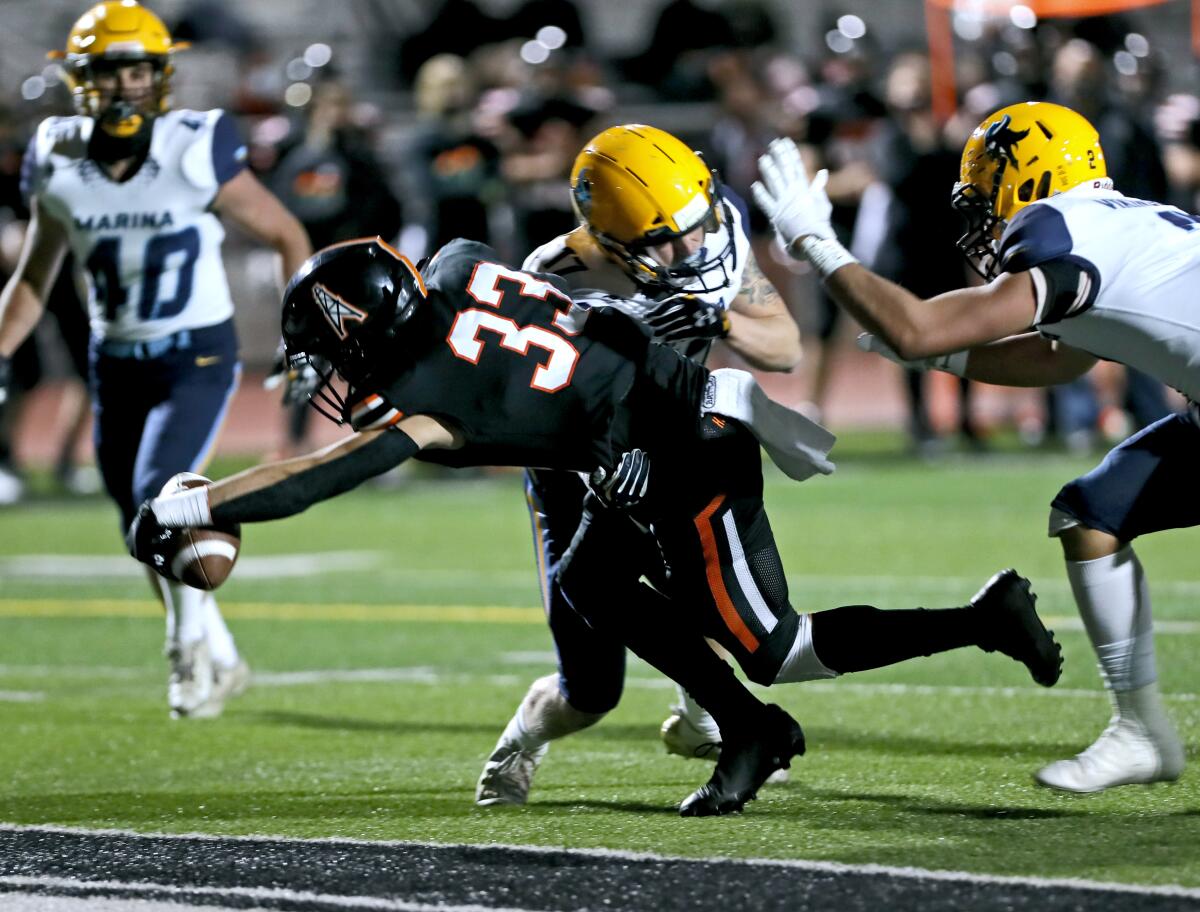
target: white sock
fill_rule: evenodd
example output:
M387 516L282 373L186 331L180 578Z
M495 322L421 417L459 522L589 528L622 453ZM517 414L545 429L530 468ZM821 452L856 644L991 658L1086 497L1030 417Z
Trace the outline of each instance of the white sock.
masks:
M500 741L514 743L523 751L532 752L538 750L549 742L593 725L603 717L605 713L586 713L572 707L561 693L557 674L550 674L532 683L525 697L502 734Z
M1153 639L1150 596L1143 569L1131 546L1126 545L1115 554L1089 561L1066 561L1066 569L1080 614L1097 658L1101 674L1108 688L1117 693L1138 689L1155 682L1157 678Z
M224 668L230 668L237 664L239 657L233 637L225 623L212 592L205 592L204 629L209 644L211 657L214 663Z
M205 592L179 583L161 580L160 587L164 600L167 616L166 633L168 643L191 644L205 638Z
M718 743L722 740L719 727L709 712L699 705L683 687L677 684L676 688L679 699L679 706L680 714L699 730L703 732L712 742Z

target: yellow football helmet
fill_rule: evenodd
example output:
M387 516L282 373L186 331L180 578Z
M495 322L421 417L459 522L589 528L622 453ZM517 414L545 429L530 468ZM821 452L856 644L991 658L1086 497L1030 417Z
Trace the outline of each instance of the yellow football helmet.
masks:
M645 124L628 124L607 129L591 139L575 159L571 176L572 203L578 218L605 251L639 284L690 287L700 276L726 260L733 248L733 233L725 231L728 242L720 251L703 250L700 255L680 264L664 266L645 253L646 246L660 244L702 227L707 235L732 224L720 194L717 177L696 152L671 134Z
M962 154L959 179L952 191L952 205L964 215L968 228L956 246L986 279L995 276L995 248L1005 227L1019 211L1034 202L1089 182L1101 187L1111 187L1097 130L1083 117L1067 107L1045 102L1026 102L1005 107L985 118L969 137Z
M47 56L64 61L64 74L78 113L94 118L105 132L116 139L130 139L143 130L154 116L166 110L169 104L171 67L170 54L189 45L182 42L174 42L164 23L153 13L133 0L106 0L92 7L76 21L69 35L65 51L53 51ZM143 61L151 62L155 71L154 86L149 100L135 104L121 98L119 94L106 102L96 84L96 73Z

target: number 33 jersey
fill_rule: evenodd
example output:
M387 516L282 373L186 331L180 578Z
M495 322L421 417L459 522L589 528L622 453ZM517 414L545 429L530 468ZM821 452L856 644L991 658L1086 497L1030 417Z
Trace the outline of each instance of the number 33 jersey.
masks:
M1083 186L1028 206L1016 215L1002 237L999 254L1001 270L1011 273L1029 271L1038 303L1033 326L1044 335L1101 358L1140 369L1195 401L1200 400L1200 219L1167 205L1124 197L1120 192Z
M246 151L231 117L221 111L172 110L155 118L148 157L131 176L118 182L86 154L94 122L85 116L51 117L40 124L22 165L22 184L27 198L37 198L41 217L49 217L65 226L71 250L88 277L90 320L93 334L101 338L147 342L179 331L218 324L232 316L233 306L220 254L224 228L209 208L221 186L245 168Z
M634 361L590 336L584 325L590 311L571 300L558 277L519 271L503 263L490 247L461 239L446 244L422 271L427 289L428 316L410 364L367 394L350 397L350 421L357 430L383 427L407 415L426 414L446 420L462 431L465 443L461 449L424 451L419 458L451 465L502 465L581 470L614 465L614 457L627 447L630 422L626 401L636 379ZM628 319L629 330L640 335L640 330ZM676 362L687 363L668 351Z

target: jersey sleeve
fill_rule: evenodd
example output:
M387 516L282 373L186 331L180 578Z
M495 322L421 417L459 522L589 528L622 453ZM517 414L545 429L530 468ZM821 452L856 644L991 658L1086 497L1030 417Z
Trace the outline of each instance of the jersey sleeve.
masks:
M213 172L219 186L230 180L247 167L247 148L233 117L222 110L213 127L211 150Z
M1051 205L1034 204L1021 211L1006 229L1000 241L998 259L1000 270L1009 273L1028 272L1034 284L1037 305L1033 324L1037 326L1056 323L1091 308L1100 289L1100 274L1096 265L1078 252L1064 214Z
M198 188L215 192L247 167L247 150L233 118L227 112L218 109L207 112L186 112L180 122L182 128L196 131L196 141L184 152L181 163L183 171L188 181Z

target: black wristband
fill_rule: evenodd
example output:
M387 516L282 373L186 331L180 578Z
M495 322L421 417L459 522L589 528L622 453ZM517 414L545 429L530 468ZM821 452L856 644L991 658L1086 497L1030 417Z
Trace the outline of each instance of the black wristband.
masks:
M292 475L270 486L255 490L214 507L211 514L214 524L253 522L279 519L302 512L312 505L352 489L367 479L397 466L420 451L420 447L411 437L399 430L393 429L379 435L377 439L352 451L339 459L319 464L303 472Z

